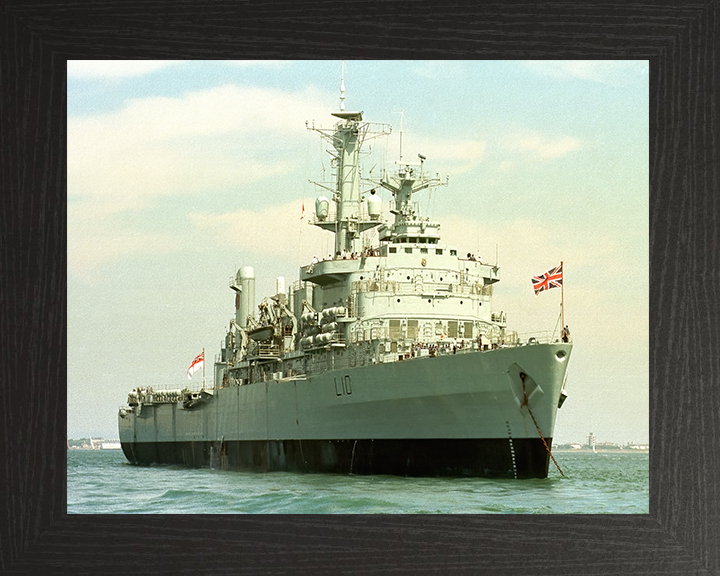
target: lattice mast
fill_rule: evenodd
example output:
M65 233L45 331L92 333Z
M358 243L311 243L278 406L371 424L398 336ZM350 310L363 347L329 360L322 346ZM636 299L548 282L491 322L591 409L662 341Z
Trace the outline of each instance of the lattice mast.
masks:
M361 206L364 199L361 189L360 153L362 145L366 140L390 134L392 129L388 124L367 123L362 121L362 112L345 112L344 66L340 94L340 111L331 114L340 120L331 130L318 128L314 126L308 128L316 131L332 144L333 149L327 151L333 156L333 163L336 168L336 178L334 190L316 182L313 182L332 192L332 200L335 204L335 220L322 218L316 209L317 220L313 224L335 233L335 252L360 252L362 248L361 233L380 224L377 219L363 219Z

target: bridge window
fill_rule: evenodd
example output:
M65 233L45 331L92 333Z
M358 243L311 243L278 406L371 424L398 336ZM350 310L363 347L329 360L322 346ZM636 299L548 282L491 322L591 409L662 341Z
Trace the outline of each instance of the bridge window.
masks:
M418 338L418 324L419 324L417 319L407 319L407 337L413 339Z
M466 338L472 338L473 336L473 323L471 322L464 322L464 332L463 337Z

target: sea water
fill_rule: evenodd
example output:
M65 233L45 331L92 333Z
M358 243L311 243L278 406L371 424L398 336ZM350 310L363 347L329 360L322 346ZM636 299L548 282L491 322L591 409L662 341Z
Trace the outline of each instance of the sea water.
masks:
M174 465L136 466L128 463L121 450L67 450L67 505L69 514L259 514L272 513L295 514L598 514L649 514L649 456L647 452L624 451L600 453L585 451L553 453L564 475L551 462L548 478L527 480L468 478L421 478L319 474L234 472L209 469L189 469Z

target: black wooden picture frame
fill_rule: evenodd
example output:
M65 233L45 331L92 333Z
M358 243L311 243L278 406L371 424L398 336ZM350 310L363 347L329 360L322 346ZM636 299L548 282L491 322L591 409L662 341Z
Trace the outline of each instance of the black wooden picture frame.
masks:
M720 91L720 13L717 0L676 3L642 0L638 2L452 3L408 2L292 2L150 0L140 3L106 0L72 3L35 3L7 0L0 5L0 240L0 464L0 574L317 574L438 573L560 575L707 575L720 573L720 452L716 438L720 436L719 267L718 233L720 152L718 106ZM650 272L651 316L650 357L650 513L646 515L264 516L66 515L66 343L67 260L66 67L67 59L228 58L646 59L650 61Z

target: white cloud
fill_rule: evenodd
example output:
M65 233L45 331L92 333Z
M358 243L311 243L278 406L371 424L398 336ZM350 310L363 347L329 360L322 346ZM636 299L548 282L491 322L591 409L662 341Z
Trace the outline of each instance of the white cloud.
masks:
M96 273L100 266L128 255L147 253L163 254L178 249L178 238L172 234L122 227L115 224L93 220L89 213L81 215L68 215L68 273L81 278L86 282L95 282L99 279Z
M67 71L68 77L82 79L95 79L99 78L110 79L115 79L142 76L180 63L180 61L164 60L68 60L67 65Z
M311 253L321 258L332 250L334 240L331 234L308 224L308 218L313 214L314 207L305 202L305 218L301 220L302 212L302 200L297 200L284 205L270 207L262 210L242 209L227 213L191 213L190 217L199 236L212 239L212 244L225 245L270 258L296 256L292 252L297 252L302 261L309 261Z
M94 281L100 266L126 256L136 254L161 254L180 251L206 243L215 247L222 246L241 253L258 255L268 259L290 259L297 258L300 264L309 262L313 253L320 257L333 252L333 235L307 223L313 212L312 202L305 200L305 217L301 219L303 201L299 199L293 202L263 209L242 209L224 213L190 212L188 216L194 229L189 235L187 231L160 232L156 230L146 230L139 226L121 225L111 219L96 218L97 211L102 209L90 202L83 203L82 208L70 210L68 220L68 268L71 273L87 281Z
M306 137L305 119L321 118L324 113L317 94L311 91L288 95L277 91L229 85L187 94L178 98L148 98L128 101L120 111L95 116L68 119L68 193L70 199L95 198L94 210L101 216L103 204L108 215L123 209L140 208L155 197L171 194L185 194L250 184L262 178L269 178L289 170L291 165L299 162L298 156L283 149L289 142L295 152Z
M304 132L304 121L308 115L328 115L318 104L318 95L314 91L292 94L261 88L245 88L232 85L227 85L189 93L181 97L156 97L128 100L124 108L116 112L90 117L70 118L68 139L72 141L74 137L101 140L106 145L123 148L140 141L167 142L174 138L235 133L242 135L258 134L271 129L296 135Z
M129 230L120 225L119 214L152 209L159 197L179 197L231 189L270 189L281 176L302 168L306 158L297 150L305 150L308 136L304 121L328 117L322 99L312 90L290 94L274 90L229 85L192 93L176 98L148 98L129 101L118 111L94 116L68 119L68 223L69 231L68 264L73 273L90 273L100 264L128 254L180 249L182 243L169 232L162 234L141 229ZM259 216L248 212L253 219Z
M484 159L487 144L485 141L473 140L441 139L411 134L403 134L403 156L405 160L417 161L417 153L422 154L427 157L430 171L433 171L433 166L442 167L442 172L456 175L467 172L478 166ZM392 150L396 149L394 144L390 144Z
M579 150L583 147L582 141L574 137L563 135L551 137L536 131L528 131L526 132L516 132L500 138L499 143L500 147L506 152L511 153L523 153L532 155L534 158L542 160L550 160L562 157L572 152Z

